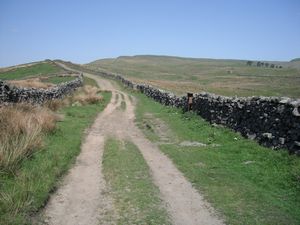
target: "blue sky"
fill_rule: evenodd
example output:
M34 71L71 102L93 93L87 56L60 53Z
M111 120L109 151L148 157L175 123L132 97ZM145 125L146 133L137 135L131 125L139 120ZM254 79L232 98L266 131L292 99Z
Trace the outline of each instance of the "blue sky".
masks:
M206 58L221 58L267 60L289 60L300 56L300 0L294 0L239 0L210 0L204 1L198 0L105 0L94 1L90 0L48 0L18 0L0 0L0 66L6 66L46 59L54 59L58 58L79 63L86 63L100 58L115 57L123 55L154 54Z

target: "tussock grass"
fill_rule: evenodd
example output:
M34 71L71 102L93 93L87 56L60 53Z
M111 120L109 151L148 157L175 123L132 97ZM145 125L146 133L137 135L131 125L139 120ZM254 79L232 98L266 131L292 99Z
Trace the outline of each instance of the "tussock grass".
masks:
M84 87L79 90L79 94L73 96L72 101L74 102L78 102L83 105L90 104L95 104L102 101L103 99L104 98L100 95L98 94L101 92L99 88L95 87L96 86L85 85Z
M42 137L43 133L47 133L53 131L55 128L55 124L58 118L55 114L48 109L28 104L18 104L2 107L0 109L0 170L14 172L15 170L23 159L29 157L36 150L42 146Z
M73 94L63 99L55 99L45 102L43 105L49 109L53 111L57 111L63 107L69 106L72 105L80 105L95 104L100 102L103 101L103 96L99 94L101 93L105 93L97 87L95 86L88 85L84 85L84 87L80 88Z
M48 101L43 104L43 106L55 112L59 110L60 109L65 106L70 105L70 100L68 99L54 99L49 101Z
M22 160L31 156L35 151L41 147L42 143L42 136L55 130L56 122L62 120L63 117L53 112L57 111L63 107L74 105L78 102L81 105L96 104L104 100L100 94L100 89L94 86L86 85L73 95L69 96L64 99L54 99L43 104L43 106L36 106L24 103L11 105L0 108L0 170L14 172Z

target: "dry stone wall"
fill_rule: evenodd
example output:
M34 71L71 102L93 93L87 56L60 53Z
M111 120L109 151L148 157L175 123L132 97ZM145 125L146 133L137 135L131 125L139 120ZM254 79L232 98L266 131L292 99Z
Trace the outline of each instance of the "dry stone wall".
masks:
M300 155L300 99L296 100L284 97L280 98L274 97L249 97L245 98L231 97L227 97L203 92L194 95L192 106L192 110L208 121L212 123L220 124L231 128L248 138L257 140L261 144L275 149L280 148L287 148L292 153ZM178 97L171 93L146 85L137 85L138 90L162 104L180 108L187 111L187 96Z
M29 88L21 88L12 86L5 82L0 80L0 104L7 103L12 103L27 102L36 104L40 104L44 102L49 100L62 98L67 95L71 93L79 87L83 85L83 78L80 74L77 78L71 81L65 82L57 85L52 88L47 89Z

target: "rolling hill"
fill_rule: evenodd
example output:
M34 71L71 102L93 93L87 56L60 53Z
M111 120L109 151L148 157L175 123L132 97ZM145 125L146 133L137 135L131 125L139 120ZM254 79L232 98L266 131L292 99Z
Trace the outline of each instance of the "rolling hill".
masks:
M284 67L282 68L275 68L257 67L255 61L252 66L247 66L247 60L241 60L212 59L192 58L187 58L167 56L141 55L139 56L122 56L117 58L103 59L86 64L85 67L96 70L103 71L108 71L122 74L126 77L138 82L147 83L182 95L188 91L193 92L198 92L205 91L223 95L234 96L234 95L243 96L263 95L266 96L284 96L300 98L300 61L282 62L267 62L273 64Z

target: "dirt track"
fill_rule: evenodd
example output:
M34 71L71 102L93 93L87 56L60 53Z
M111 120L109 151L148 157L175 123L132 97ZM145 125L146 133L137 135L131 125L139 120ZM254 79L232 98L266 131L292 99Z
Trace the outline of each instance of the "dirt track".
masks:
M154 183L158 186L163 200L172 220L173 224L179 225L200 224L208 224L215 225L223 223L214 213L212 208L192 186L177 168L173 164L170 159L160 152L156 145L147 140L142 133L136 126L134 122L135 114L134 115L135 100L131 101L126 93L121 92L109 81L90 74L83 74L96 80L101 88L112 91L112 98L110 102L103 112L99 114L93 125L88 132L83 145L81 153L78 157L76 163L64 180L60 188L53 195L42 213L43 220L45 224L62 224L66 225L71 224L85 225L104 224L116 224L117 217L113 205L113 201L109 194L109 190L103 177L101 170L102 155L105 138L111 136L120 139L126 139L131 141L137 145L150 168ZM120 106L122 101L126 101L126 109L122 110ZM121 99L123 94L124 100Z

